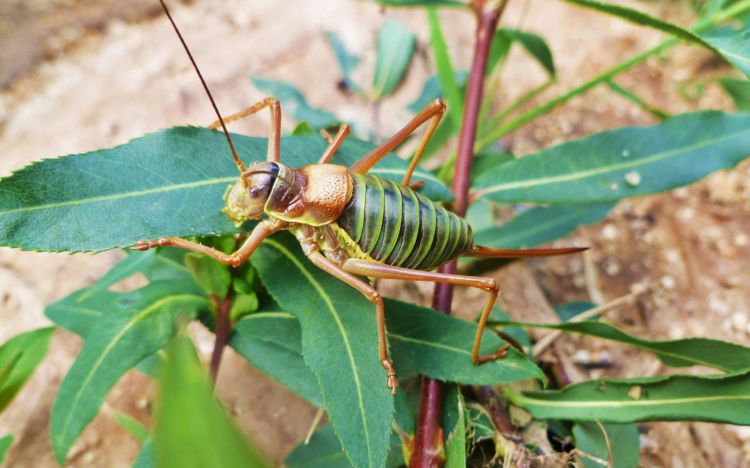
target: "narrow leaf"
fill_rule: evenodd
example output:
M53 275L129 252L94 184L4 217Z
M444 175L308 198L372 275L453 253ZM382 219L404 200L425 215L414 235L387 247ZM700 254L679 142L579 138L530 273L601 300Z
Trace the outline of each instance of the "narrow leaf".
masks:
M256 467L270 466L260 453L254 448L234 425L224 410L216 400L190 340L179 336L169 347L167 365L161 381L160 396L157 405L157 419L155 427L155 450L157 465L163 467L200 468L214 466L225 468Z
M316 377L304 361L302 355L301 333L298 321L291 315L284 312L272 312L264 311L247 315L237 323L230 344L235 350L252 364L300 396L317 406L321 406L323 402Z
M705 111L679 115L652 127L628 127L603 132L589 137L552 147L503 165L482 177L476 184L480 195L499 202L578 203L601 203L631 196L660 192L693 182L716 170L731 168L747 157L750 144L750 115L736 115L713 111Z
M611 423L602 425L607 434L612 454L611 467L616 468L637 468L640 456L640 437L637 426L633 424L617 424ZM600 426L595 423L580 423L573 426L573 432L577 449L583 452L604 460L608 460L609 452L605 437ZM584 468L601 468L601 465L581 455L578 459Z
M750 77L750 30L745 29L741 30L736 30L723 28L704 34L705 40L713 46L721 56L733 65L740 71L748 77Z
M466 439L467 435L466 431L465 410L463 399L457 385L450 385L455 390L447 392L444 401L444 405L449 407L456 416L452 418L454 423L443 429L448 434L445 443L445 450L446 458L444 467L449 468L465 468L467 456L466 449Z
M285 466L288 468L350 468L353 466L343 451L334 431L332 425L328 424L316 430L308 444L300 444L289 454L285 460Z
M544 68L551 77L556 77L556 71L552 54L546 42L541 36L531 33L515 29L504 28L497 31L503 34L511 40L519 43L527 52L534 59Z
M13 436L10 434L0 438L0 463L4 463L3 462L7 453L7 451L10 447L13 441Z
M538 367L514 348L509 349L505 358L477 366L471 362L471 348L476 328L474 324L440 313L434 310L396 301L386 300L386 314L389 340L394 360L394 366L400 378L405 378L412 375L422 374L434 379L460 382L464 384L485 385L538 378L544 380L544 375ZM492 333L484 332L480 354L493 354L506 343Z
M341 121L333 114L327 111L310 106L301 91L288 82L268 79L257 76L252 76L251 81L256 88L269 96L273 96L280 101L283 108L284 113L289 115L297 122L306 122L314 128L319 129L333 126Z
M649 104L639 96L633 92L626 89L615 82L616 81L611 80L606 83L609 89L624 98L630 101L655 117L661 120L665 119L669 117L668 113Z
M377 52L375 70L372 85L373 99L378 100L392 93L402 81L412 57L416 42L415 35L400 23L395 21L386 21L380 27L377 38Z
M296 240L290 235L280 235L265 241L251 260L265 286L282 308L294 314L301 324L303 355L306 363L316 375L329 417L347 455L355 466L379 467L385 463L389 448L389 439L393 414L393 401L386 386L386 375L378 359L376 326L374 308L359 292L315 267L304 257Z
M159 282L130 293L123 294L116 303L118 308L100 318L86 336L84 347L61 384L52 409L51 424L52 445L58 462L63 463L72 444L95 415L109 390L125 372L162 348L173 334L179 319L194 317L199 310L210 308L209 300L199 291L192 290L181 282Z
M116 412L114 415L115 421L130 434L139 440L140 442L145 443L149 436L148 429L139 421L133 417L123 412Z
M237 228L221 213L225 188L237 180L238 174L221 133L200 128L178 127L151 134L115 148L37 162L0 181L0 245L32 250L63 251L97 251L133 245L137 240L158 238L165 235L190 236L218 235L237 232ZM299 167L317 160L328 144L318 136L282 138L282 161L292 167ZM239 153L246 162L265 159L266 139L234 135L233 139ZM349 166L375 146L349 136L334 159L335 163ZM408 167L406 162L392 155L380 162L370 173L392 180L401 181ZM418 168L414 178L425 180L424 195L437 200L452 199L450 191L429 172Z
M430 32L430 42L440 87L447 101L448 111L447 119L450 119L454 128L460 128L463 114L463 101L462 92L456 79L456 71L452 64L447 45L445 40L437 11L434 7L427 10L428 21Z
M407 105L407 109L412 112L416 113L423 109L434 100L440 98L445 98L446 94L444 91L439 78L437 74L429 76L425 81L418 97L413 101ZM464 88L468 77L468 72L465 70L457 70L454 75L454 80L459 88L459 91Z
M327 31L326 34L327 39L332 48L342 74L342 80L348 89L357 92L361 90L359 86L352 79L351 75L361 60L357 55L350 53L343 42L335 32L331 31Z
M652 340L642 339L626 333L608 324L597 321L582 321L555 324L508 322L502 324L506 325L551 329L593 336L632 345L650 352L657 356L664 364L674 367L683 367L697 365L702 365L729 372L739 371L750 367L750 348L729 342L706 338L688 338L676 340Z
M442 7L449 6L453 7L458 6L467 6L469 2L466 0L376 0L380 3L385 5L400 6L433 6Z
M750 81L744 79L740 79L732 77L722 77L717 80L722 87L731 97L738 111L742 112L746 112L750 111Z
M696 420L748 425L750 421L750 373L728 375L698 376L675 375L652 378L622 379L603 379L584 382L568 386L561 390L516 394L506 388L505 393L511 402L528 410L537 419L567 419L577 421L633 422L667 420Z
M153 435L146 440L141 449L135 461L132 466L132 468L154 468L155 466L154 440Z
M47 353L50 340L54 332L54 328L50 327L35 330L20 334L0 346L0 385L0 411L7 407L33 373L36 368L44 358Z
M517 215L510 221L500 226L479 230L475 233L475 242L480 245L498 248L522 248L535 246L562 238L583 225L595 223L606 217L613 206L612 204L593 204L591 205L577 205L529 208Z

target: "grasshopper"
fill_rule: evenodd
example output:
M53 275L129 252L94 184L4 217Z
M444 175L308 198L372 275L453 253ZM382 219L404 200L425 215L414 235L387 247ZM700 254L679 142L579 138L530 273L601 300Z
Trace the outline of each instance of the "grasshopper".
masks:
M472 348L471 359L477 365L506 356L507 345L488 355L479 355L482 335L489 315L500 291L494 278L441 273L432 270L461 256L488 258L516 258L568 254L586 250L576 247L557 249L496 249L475 245L469 222L410 188L411 177L428 142L446 111L446 105L439 99L432 102L400 130L349 167L329 163L351 130L347 124L342 124L317 163L300 168L290 168L280 161L281 109L279 101L269 97L238 113L223 118L189 49L164 2L160 0L165 12L196 71L219 119L208 127L215 129L222 128L240 175L236 183L226 191L224 213L238 225L250 220L261 220L237 250L229 254L187 239L170 237L136 243L132 249L143 250L163 246L177 247L205 254L220 262L236 267L245 263L266 237L283 230L291 231L299 241L304 253L314 265L358 290L376 307L379 359L386 372L386 384L393 395L397 387L396 374L388 352L383 300L375 287L361 277L445 283L479 288L489 294L481 314ZM253 163L246 168L235 149L225 124L250 116L265 109L270 110L271 126L266 161ZM400 184L367 173L370 169L427 121L429 125Z

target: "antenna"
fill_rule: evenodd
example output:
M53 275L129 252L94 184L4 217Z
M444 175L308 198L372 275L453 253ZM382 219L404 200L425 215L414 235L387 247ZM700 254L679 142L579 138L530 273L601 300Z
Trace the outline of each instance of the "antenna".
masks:
M213 108L217 116L222 128L236 165L241 173L245 171L246 169L243 163L240 159L236 151L232 140L221 115L209 89L185 41L170 13L164 1L165 0L159 0L166 14L186 52L207 94Z

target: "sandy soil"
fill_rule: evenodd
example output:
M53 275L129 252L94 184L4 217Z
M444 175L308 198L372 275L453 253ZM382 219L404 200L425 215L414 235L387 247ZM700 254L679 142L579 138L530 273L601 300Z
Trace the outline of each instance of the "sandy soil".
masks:
M155 14L151 2L137 1L127 8L80 0L53 2L51 9L42 9L43 2L7 2L0 6L0 42L1 84L12 83L0 97L0 177L37 159L112 146L160 128L187 123L201 125L214 120L208 103L165 18ZM634 283L651 281L658 290L633 306L610 313L607 319L638 335L663 339L703 334L750 344L750 274L744 260L750 252L750 205L749 166L734 171L717 174L691 188L621 203L605 222L578 230L568 241L593 246L589 259L558 259L517 264L496 273L504 289L503 304L517 319L552 320L553 314L545 296L555 303L592 296L604 302L625 294ZM425 17L418 11L383 9L369 2L287 0L283 9L270 0L208 0L175 6L175 15L225 115L264 97L247 80L251 74L289 81L301 88L311 103L363 124L372 124L368 104L337 89L338 71L324 31L335 30L364 60L356 76L366 83L373 66L374 31L384 18L399 18L418 34L419 49L404 86L381 108L378 131L383 134L393 131L409 117L403 106L416 96L430 68ZM557 61L560 83L546 95L550 96L659 41L661 35L547 0L513 1L503 21L547 36ZM45 325L43 306L93 281L122 256L115 251L94 256L30 253L0 248L0 342L22 331ZM219 392L244 429L277 462L303 438L315 410L229 352L220 376ZM49 411L57 387L81 345L78 337L58 331L49 356L20 396L0 418L0 434L12 432L17 438L8 458L8 466L54 466L47 434ZM617 82L638 88L646 99L675 114L696 107L730 108L711 78L729 71L718 62L695 48L679 48L630 71ZM750 431L710 424L659 423L643 425L642 458L643 466L742 466L748 464ZM114 388L101 413L72 449L69 466L127 466L135 457L140 445L113 421L113 412L123 411L147 423L154 390L148 379L132 371ZM507 142L518 154L614 126L652 123L654 118L602 88L576 100L514 134ZM571 376L648 375L666 371L650 356L601 341L563 338L555 346ZM503 76L498 102L508 102L545 78L541 69L515 49ZM465 66L471 59L472 17L449 10L442 14L454 62ZM605 371L587 371L570 360L578 349L608 353L614 365ZM432 288L388 286L387 291L423 302ZM690 12L674 5L654 12L687 24ZM265 118L237 124L235 131L265 134ZM705 83L703 94L691 102L677 91L693 88L696 82ZM197 330L199 349L210 349L209 337ZM657 7L637 2L638 8Z

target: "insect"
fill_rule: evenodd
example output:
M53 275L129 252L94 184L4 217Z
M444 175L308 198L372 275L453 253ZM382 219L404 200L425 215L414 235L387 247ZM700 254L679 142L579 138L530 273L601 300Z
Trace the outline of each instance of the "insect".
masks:
M279 101L270 97L241 112L222 118L207 86L181 34L164 3L160 0L207 93L218 118L209 128L223 130L240 175L236 183L226 191L224 213L239 225L248 220L261 220L237 250L228 254L193 241L177 237L165 237L151 241L140 241L132 247L141 251L161 246L172 246L206 254L220 262L237 267L247 261L266 237L283 230L291 231L297 238L305 254L313 264L358 290L376 307L379 358L386 372L386 383L393 395L397 386L396 373L388 353L383 301L377 290L361 277L437 282L473 287L488 292L488 297L481 314L472 348L471 358L475 365L505 357L507 345L490 355L479 355L482 334L499 289L493 278L441 273L430 271L461 256L492 258L512 258L566 254L585 250L580 248L511 250L486 248L474 244L471 229L467 221L418 193L409 186L413 172L426 145L447 109L441 100L434 100L399 131L349 167L328 163L351 131L348 125L342 125L317 163L300 168L291 168L280 162L280 135L281 109ZM271 127L266 162L253 162L247 168L239 158L225 125L266 109L270 109ZM429 125L400 184L367 174L372 167L416 130L428 121Z

